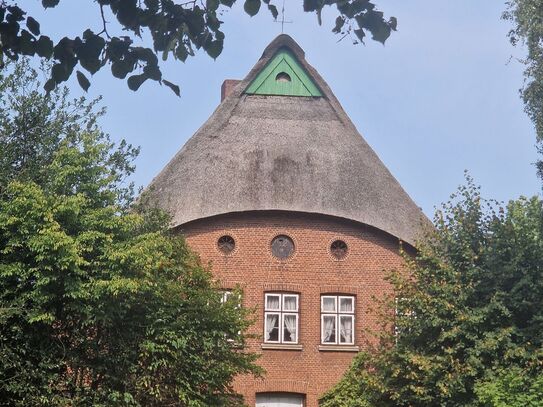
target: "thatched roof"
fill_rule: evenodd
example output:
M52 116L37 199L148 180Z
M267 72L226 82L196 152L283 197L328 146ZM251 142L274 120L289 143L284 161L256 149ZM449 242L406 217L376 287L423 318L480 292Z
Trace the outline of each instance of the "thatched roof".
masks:
M323 79L305 60L304 52L290 36L280 34L266 49L256 65L222 102L204 125L200 128L151 183L148 190L153 202L173 215L172 228L194 220L227 213L260 210L281 210L323 214L345 218L373 226L411 244L415 241L426 218L358 132ZM278 50L289 49L323 93L324 97L271 96L251 95L243 93Z

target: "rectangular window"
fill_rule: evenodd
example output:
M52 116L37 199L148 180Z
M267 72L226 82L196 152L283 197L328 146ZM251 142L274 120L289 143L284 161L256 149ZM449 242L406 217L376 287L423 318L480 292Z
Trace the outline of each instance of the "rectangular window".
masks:
M394 333L396 337L400 336L404 329L408 332L410 331L409 324L410 320L417 318L416 313L409 307L409 303L407 298L395 298L395 316Z
M221 303L226 303L228 299L233 293L231 290L223 290L221 293Z
M221 298L220 300L221 304L226 304L229 300L232 301L237 300L235 304L235 308L237 309L241 308L242 304L242 299L241 294L237 294L234 298L235 292L230 289L220 290ZM225 334L225 337L226 335L228 341L234 343L236 339L233 339L231 335ZM238 331L237 334L239 336L241 335L241 331Z
M299 294L281 293L265 293L264 335L265 342L270 343L285 343L289 344L298 343L299 309L298 311Z
M355 296L327 295L323 295L321 298L321 340L322 344L339 344L354 345L355 311Z

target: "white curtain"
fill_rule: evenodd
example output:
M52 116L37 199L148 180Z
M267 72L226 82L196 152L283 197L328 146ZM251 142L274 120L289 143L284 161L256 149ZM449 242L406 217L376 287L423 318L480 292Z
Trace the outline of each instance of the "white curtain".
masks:
M335 343L335 325L336 317L334 316L324 316L323 319L323 343L331 343L329 342Z
M279 295L275 296L267 296L266 299L267 303L266 305L266 309L273 310L279 310L280 308L280 297Z
M266 341L276 341L279 339L278 336L278 319L279 315L277 314L267 314L266 319ZM274 338L272 338L272 332L275 328L276 330L274 333Z
M322 300L322 311L325 312L336 312L336 307L335 303L336 299L335 297L323 297Z
M352 339L353 321L352 317L348 316L344 316L340 317L340 343L352 343Z
M295 311L297 308L297 297L284 295L284 302L283 311Z
M340 301L340 311L343 312L352 312L353 310L353 299L351 298L341 298Z
M286 341L297 342L297 316L295 315L284 315L283 320L284 318L284 332L283 336L284 336L283 340Z

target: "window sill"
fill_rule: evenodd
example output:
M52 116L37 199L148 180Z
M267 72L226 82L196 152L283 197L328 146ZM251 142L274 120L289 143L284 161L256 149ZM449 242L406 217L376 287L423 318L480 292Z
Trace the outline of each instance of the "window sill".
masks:
M278 344L272 343L262 343L261 345L261 349L266 350L288 350L299 351L303 350L303 346L300 344L284 344L276 343Z
M359 346L351 345L319 345L318 349L320 350L318 351L340 352L359 352L360 349Z

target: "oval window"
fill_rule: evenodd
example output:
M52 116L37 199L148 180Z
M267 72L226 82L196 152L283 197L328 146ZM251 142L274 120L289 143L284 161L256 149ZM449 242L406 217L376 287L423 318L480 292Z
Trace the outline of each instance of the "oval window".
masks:
M294 250L294 244L293 240L289 237L285 235L278 235L272 240L271 247L272 254L277 258L283 260L289 258L293 254Z
M218 249L224 254L228 254L232 253L235 247L235 241L233 237L228 235L224 235L219 238L217 242Z
M342 240L336 240L331 244L330 249L330 251L333 257L337 259L338 260L344 259L347 255L348 251L348 247L346 243Z

